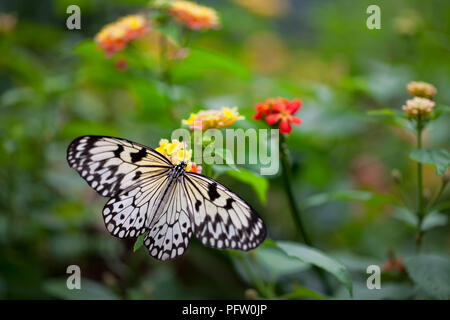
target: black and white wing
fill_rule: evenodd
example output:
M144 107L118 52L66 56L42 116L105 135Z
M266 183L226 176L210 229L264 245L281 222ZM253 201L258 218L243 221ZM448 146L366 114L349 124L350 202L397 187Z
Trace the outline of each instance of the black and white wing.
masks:
M182 181L183 177L179 177L169 188L165 197L163 203L158 211L156 216L149 227L150 231L146 236L144 240L144 244L148 249L151 256L159 260L170 260L184 254L189 245L192 234L192 220L191 207L188 201Z
M193 215L193 227L195 236L205 245L210 247L222 249L227 248L238 249L246 251L253 249L263 242L266 236L266 229L263 221L247 202L221 184L214 180L199 174L187 172L184 177L184 184Z
M120 238L135 237L145 232L152 218L154 205L158 202L169 181L168 175L172 166L169 160L151 148L124 139L102 136L83 136L74 140L69 146L67 152L67 158L69 165L77 171L87 182L93 188L101 195L111 197L103 209L103 217L107 229L111 234Z

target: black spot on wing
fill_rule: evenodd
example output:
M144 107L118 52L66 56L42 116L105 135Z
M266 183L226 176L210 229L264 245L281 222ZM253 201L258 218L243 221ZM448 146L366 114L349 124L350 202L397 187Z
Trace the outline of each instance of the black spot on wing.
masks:
M208 195L210 199L210 201L213 201L220 197L219 193L217 191L217 183L210 183L208 187Z
M195 210L198 212L201 205L201 201L197 200L195 204Z
M129 154L131 155L131 159L133 163L137 162L143 159L147 154L147 152L145 148L142 148L137 152Z
M228 198L226 202L226 206L225 204L224 209L228 210L232 209L232 204L235 200L232 198Z
M140 171L136 171L135 176L134 175L133 180L135 180L139 179L140 175L141 177L142 172Z
M114 155L117 157L120 157L121 152L125 151L124 150L124 149L123 145L118 145L118 148L114 151Z

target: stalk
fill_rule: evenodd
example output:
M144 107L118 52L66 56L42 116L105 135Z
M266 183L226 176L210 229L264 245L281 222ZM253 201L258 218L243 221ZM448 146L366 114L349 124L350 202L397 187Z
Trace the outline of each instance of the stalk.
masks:
M288 200L292 217L296 225L299 232L303 238L305 244L311 247L314 247L312 242L309 237L304 226L301 216L301 213L297 205L293 191L292 186L292 180L291 182L292 172L291 167L288 158L288 151L285 136L281 133L280 142L280 158L282 166L282 173L285 190L288 196ZM326 294L331 294L332 289L327 277L323 270L313 265L313 270L317 275L320 279L325 289Z
M423 219L425 215L424 204L423 190L422 171L422 163L417 161L417 181L418 181L417 185L418 207L418 235L416 239L416 243L418 248L421 246L423 238L424 233L422 230L422 225ZM417 134L417 149L420 150L422 149L422 138L423 124L421 116L419 115L416 128Z
M301 216L299 209L296 203L292 188L291 173L291 169L290 164L288 158L288 152L284 135L282 133L280 140L280 158L282 166L282 174L285 190L288 196L288 200L292 217L296 226L304 241L308 246L312 246L312 243L305 229Z

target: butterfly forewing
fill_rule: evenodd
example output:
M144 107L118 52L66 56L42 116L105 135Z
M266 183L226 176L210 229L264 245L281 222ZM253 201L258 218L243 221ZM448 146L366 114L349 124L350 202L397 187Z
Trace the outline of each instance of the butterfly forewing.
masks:
M68 162L88 183L94 189L103 196L111 196L103 210L103 218L107 229L111 234L120 238L135 237L145 232L153 213L153 208L164 188L167 184L169 171L172 165L167 159L152 149L136 143L123 139L99 136L85 136L75 139L70 145L67 152Z
M155 171L163 169L169 169L172 165L166 158L152 149L136 143L123 139L99 136L83 136L74 140L70 145L67 152L67 159L70 165L87 181L90 186L103 196L114 196L132 186L144 181L148 175Z
M247 251L256 247L266 238L266 231L264 223L255 211L241 198L221 184L214 180L198 174L192 173L186 173L185 185L188 197L193 209L194 233L197 238L206 246L223 249L228 248L238 249Z

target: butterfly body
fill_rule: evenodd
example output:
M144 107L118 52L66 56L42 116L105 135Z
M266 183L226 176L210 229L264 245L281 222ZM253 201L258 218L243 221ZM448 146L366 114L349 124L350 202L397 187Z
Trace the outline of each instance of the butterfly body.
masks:
M185 253L193 234L206 246L222 249L227 248L250 250L256 247L265 239L266 231L263 221L247 202L224 186L212 179L202 175L186 171L187 164L183 161L176 165L172 164L167 158L151 148L125 139L102 136L83 136L74 140L70 145L67 152L68 163L101 195L110 197L103 210L103 217L107 230L113 235L120 238L133 238L145 233L144 245L148 248L150 255L160 260L170 260Z

